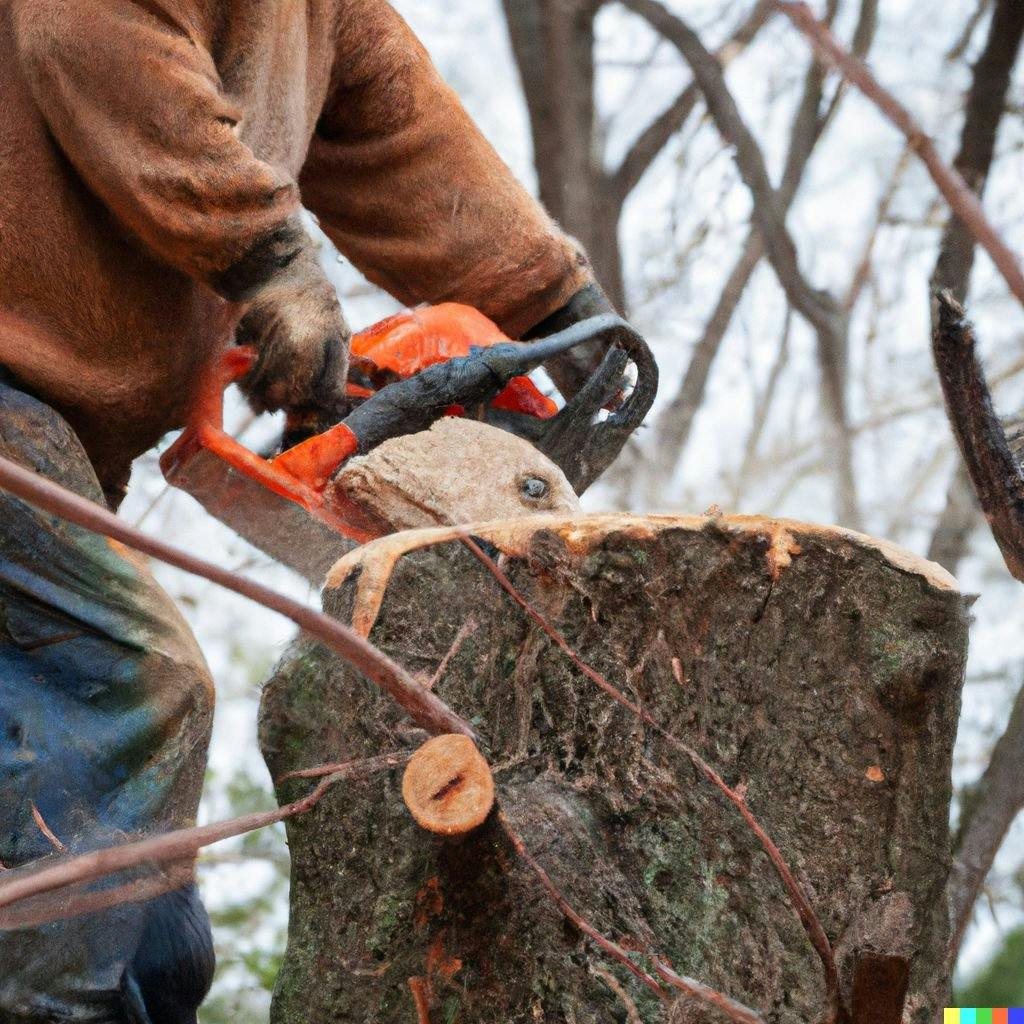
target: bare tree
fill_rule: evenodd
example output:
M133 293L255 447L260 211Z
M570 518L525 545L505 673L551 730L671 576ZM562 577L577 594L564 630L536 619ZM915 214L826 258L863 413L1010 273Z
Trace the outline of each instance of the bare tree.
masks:
M755 210L755 221L734 267L728 275L715 308L706 325L678 391L658 422L652 456L645 466L647 501L657 502L656 490L670 477L687 444L697 412L702 404L712 365L752 275L766 251ZM852 442L846 410L846 319L830 298L820 295L813 315L817 323L825 405L834 423L838 457L838 516L849 526L860 526L852 457ZM812 60L806 73L802 95L793 120L786 163L776 197L779 217L784 218L797 193L813 152L835 114L841 93L825 96L825 73L819 62ZM658 4L626 1L626 6L647 18L657 29L681 39L687 38L678 20ZM861 56L869 50L877 19L877 0L865 0L861 6L853 43L853 50ZM825 17L829 22L838 11L838 0L830 3ZM799 290L806 295L810 289L804 285Z
M695 85L689 84L637 137L617 167L607 168L595 101L595 18L606 0L501 0L528 110L540 198L555 218L582 242L610 299L620 310L627 308L618 231L624 204L659 154L696 109L700 94ZM748 45L768 18L768 5L759 1L717 51L720 60L728 62Z

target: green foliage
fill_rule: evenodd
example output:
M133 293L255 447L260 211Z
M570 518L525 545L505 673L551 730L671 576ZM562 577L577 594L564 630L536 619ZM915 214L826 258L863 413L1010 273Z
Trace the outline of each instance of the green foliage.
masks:
M1007 933L1002 945L985 968L966 986L957 991L954 1005L986 1007L1019 1006L1024 1005L1024 926Z

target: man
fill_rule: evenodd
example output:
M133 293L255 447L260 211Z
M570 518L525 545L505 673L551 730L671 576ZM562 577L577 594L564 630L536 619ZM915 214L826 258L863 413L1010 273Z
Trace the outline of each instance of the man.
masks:
M310 208L339 249L370 278L407 304L455 300L478 307L514 337L608 309L585 259L519 185L479 133L403 21L384 0L0 0L0 436L0 452L91 498L118 505L134 458L186 419L199 377L234 336L256 347L260 358L243 385L254 407L330 415L341 407L349 330L299 217L300 202ZM122 836L189 825L199 802L213 703L209 673L186 626L141 563L106 541L0 495L0 862L11 868L48 854L54 841L83 850ZM0 936L0 1021L193 1022L212 970L208 922L191 888L141 907L129 906Z

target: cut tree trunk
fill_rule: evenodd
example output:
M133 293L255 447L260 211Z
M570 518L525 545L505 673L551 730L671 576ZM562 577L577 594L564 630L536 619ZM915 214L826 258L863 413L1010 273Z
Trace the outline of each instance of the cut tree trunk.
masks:
M966 650L966 604L945 570L883 543L836 529L748 517L699 518L599 516L539 524L506 568L512 582L583 658L738 786L807 892L838 957L844 1015L856 1004L880 1012L883 980L910 964L909 1020L930 1022L945 996L950 770ZM626 948L658 951L675 967L780 1023L819 1021L826 1011L822 968L772 866L738 812L666 740L594 686L463 546L457 544L413 553L398 563L371 640L428 683L443 662L436 692L477 727L495 778L498 805L574 910ZM292 872L290 939L272 1008L272 1022L424 1023L723 1021L721 1013L685 998L670 1008L582 935L554 905L531 868L516 854L494 814L470 835L449 840L420 829L401 800L401 768L339 785L310 814L287 823ZM390 701L321 645L301 637L286 652L263 694L260 743L272 774L417 747L424 741ZM324 592L324 608L344 621L351 612L355 580ZM309 782L292 779L277 786L282 802L307 790Z

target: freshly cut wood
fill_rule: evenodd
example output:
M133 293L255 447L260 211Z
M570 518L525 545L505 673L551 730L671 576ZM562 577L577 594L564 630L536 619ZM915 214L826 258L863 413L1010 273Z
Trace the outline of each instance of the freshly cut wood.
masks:
M833 946L844 1013L885 985L887 1013L924 1024L945 1001L950 771L966 649L967 605L945 570L889 545L848 531L755 517L586 516L474 525L472 535L508 553L503 564L511 582L576 654L633 702L633 711L609 698L461 543L415 551L398 561L370 638L471 722L493 773L500 813L459 839L425 835L404 807L399 769L339 784L309 816L288 823L292 878L290 940L271 1009L274 1024L320 1021L403 1024L426 1017L435 1024L722 1022L722 1012L692 998L672 1007L584 933L590 927L618 943L634 966L657 978L688 975L778 1024L825 1019L825 974L783 882L742 811L753 814L777 845ZM371 685L318 643L300 636L286 653L263 693L260 742L273 776L319 764L418 749L427 737ZM384 579L372 564L415 539L410 533L365 547L359 567L323 593L324 610L347 622L361 578ZM669 736L716 768L733 794L728 800ZM566 903L561 907L506 831L506 823ZM309 783L292 779L278 787L281 800L295 798Z
M494 785L490 768L471 739L461 734L447 734L429 739L410 759L403 776L402 795L407 807L422 828L440 835L460 835L473 830L483 823L494 804Z

